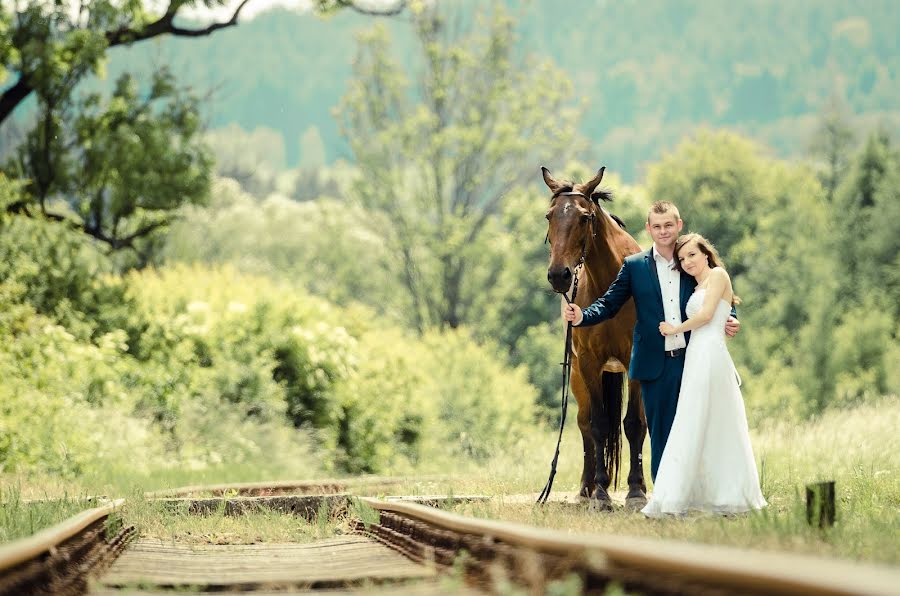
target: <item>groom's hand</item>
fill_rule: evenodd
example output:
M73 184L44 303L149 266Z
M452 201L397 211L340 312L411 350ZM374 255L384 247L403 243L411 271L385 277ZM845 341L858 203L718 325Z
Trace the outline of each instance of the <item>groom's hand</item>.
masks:
M581 309L577 304L569 303L563 308L563 316L565 320L571 322L575 326L579 325L583 319L583 314Z
M741 324L739 320L735 318L730 316L726 322L725 327L725 332L729 337L733 337L737 334L740 329Z

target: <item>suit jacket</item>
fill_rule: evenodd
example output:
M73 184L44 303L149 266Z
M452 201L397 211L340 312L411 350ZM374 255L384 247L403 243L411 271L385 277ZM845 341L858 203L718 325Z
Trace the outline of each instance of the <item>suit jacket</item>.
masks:
M630 298L634 299L637 317L633 335L633 343L629 373L632 380L651 381L661 376L665 357L665 339L659 332L659 323L665 320L661 290L656 265L652 257L652 249L626 257L618 275L604 295L583 310L584 319L578 327L595 325L613 317ZM693 277L681 271L680 288L680 304L682 320L687 320L686 305L697 284ZM689 331L684 338L689 342ZM731 315L736 316L734 308Z

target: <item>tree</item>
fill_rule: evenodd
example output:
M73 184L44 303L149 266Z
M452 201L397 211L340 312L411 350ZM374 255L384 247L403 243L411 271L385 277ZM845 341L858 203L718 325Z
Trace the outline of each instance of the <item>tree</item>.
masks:
M166 35L189 37L202 37L237 24L241 12L250 0L242 0L229 20L194 28L179 26L175 21L185 9L201 5L218 6L225 4L225 0L170 0L162 15L154 14L139 0L86 0L77 3L71 0L59 0L51 3L39 0L29 0L22 10L17 4L12 11L8 3L0 4L0 81L10 72L18 76L17 80L0 95L0 123L4 122L23 101L34 92L40 95L58 97L61 92L69 91L87 74L96 74L108 49L120 45L126 45ZM347 8L373 15L396 15L405 8L405 1L395 2L384 8L367 8L352 0L317 0L316 6L322 13Z
M846 108L841 104L836 96L832 96L820 118L819 125L810 144L810 151L813 156L821 160L823 169L820 175L829 203L833 203L835 191L845 172L849 162L851 146L854 140L853 132L848 123L845 113Z
M895 315L900 313L897 303L900 298L900 275L896 271L900 246L896 231L896 219L900 214L897 182L900 178L900 153L893 147L886 132L879 130L871 134L864 145L852 160L847 174L835 194L835 207L833 215L838 233L836 237L837 245L841 247L841 261L843 288L847 296L860 296L871 291L883 296Z
M518 185L535 180L541 162L559 162L581 147L575 125L580 110L571 104L572 85L548 61L524 61L513 52L513 22L499 4L488 14L478 13L479 27L465 34L454 28L446 14L419 6L412 12L422 71L414 87L389 54L390 44L383 27L361 34L352 81L336 113L363 175L355 193L367 207L383 213L392 225L374 230L383 237L399 267L399 275L413 306L409 318L418 329L433 325L455 327L475 320L475 299L494 283L507 255L496 237L498 217L506 194Z
M109 49L166 35L189 37L204 36L234 25L249 0L242 0L229 20L198 27L186 27L176 22L186 8L200 6L200 0L170 0L161 15L150 10L139 0L61 0L57 1L29 0L23 4L0 3L0 83L11 77L14 81L0 93L0 125L31 95L35 95L37 108L34 125L4 170L28 180L22 199L6 206L12 212L68 221L113 249L131 248L139 253L139 263L148 260L146 248L153 245L152 235L168 226L172 211L180 205L202 202L209 188L210 159L199 138L199 101L188 92L178 89L172 75L164 68L155 74L147 89L141 90L130 76L122 76L106 105L96 93L83 100L75 99L75 88L89 76L99 74ZM351 0L319 0L316 7L325 12L350 7L369 14L395 14L405 7L405 1L383 9L360 8ZM68 213L58 211L51 203L61 200L73 209ZM221 5L225 0L203 0L205 6Z
M209 131L203 138L215 155L216 171L217 176L235 179L248 192L261 198L266 196L275 190L277 174L286 167L284 139L279 131L264 127L258 127L251 131L245 131L238 125L233 123L226 127Z
M167 226L176 207L182 204L203 203L208 191L211 160L198 138L200 127L196 98L178 92L171 75L164 69L156 75L147 93L140 93L134 80L126 74L120 78L110 100L105 104L98 94L92 94L77 103L65 96L53 107L42 101L40 109L43 116L27 135L7 169L28 180L23 198L7 207L8 211L30 215L35 202L38 212L49 219L67 221L114 250L129 248L138 253L139 263L146 262L148 244L140 242ZM57 196L63 200L52 203Z
M669 200L678 206L687 230L701 233L714 242L732 274L740 274L750 266L746 242L751 241L763 213L779 206L774 202L776 197L768 170L774 164L763 157L763 148L744 138L729 132L700 131L695 138L685 140L670 154L651 168L648 177L648 194L652 197Z

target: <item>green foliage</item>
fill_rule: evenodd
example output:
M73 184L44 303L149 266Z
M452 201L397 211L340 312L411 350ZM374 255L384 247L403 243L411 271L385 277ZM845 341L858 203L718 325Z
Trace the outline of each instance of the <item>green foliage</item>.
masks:
M578 129L592 141L584 160L605 164L632 184L644 179L646 164L657 161L699 125L734 128L771 148L778 156L797 157L805 155L817 114L833 94L846 105L851 127L862 137L879 122L898 125L898 56L894 39L900 23L892 2L887 0L853 3L836 0L788 3L772 0L724 5L716 0L701 0L687 4L665 0L597 5L596 0L572 0L566 4L566 16L579 26L560 26L547 16L558 13L557 0L533 0L527 3L506 1L518 19L516 49L552 59L562 72L545 78L549 86L566 77L573 83L572 98L584 99L588 106ZM348 40L371 19L348 10L323 18L276 9L240 25L240 32L216 34L208 42L168 37L153 46L111 52L110 73L158 58L177 67L179 79L192 81L199 89L223 89L211 125L222 128L236 122L246 130L265 127L282 132L289 168L303 162L299 139L312 125L318 128L330 162L348 153L348 145L329 113L348 88L354 45L334 40ZM416 73L420 70L418 43L405 12L402 18L380 20L389 28L397 56ZM470 13L482 3L457 0L448 4Z
M111 98L104 104L98 94L91 94L76 104L70 97L61 97L56 104L43 106L44 115L27 135L7 170L27 179L26 193L15 211L29 213L29 204L50 218L68 221L115 250L128 247L144 253L153 246L145 240L169 223L172 210L183 204L202 203L207 197L211 160L198 140L200 122L196 98L178 91L170 73L164 68L154 76L147 93L140 94L134 79L126 74L120 77Z
M336 386L333 400L337 409L336 464L338 468L357 473L389 468L397 469L400 459L412 463L418 462L423 454L423 440L434 423L433 419L426 420L425 408L429 405L419 388L423 374L413 353L420 347L416 339L398 330L386 329L363 335L359 340L353 373Z
M49 222L9 216L1 220L0 248L4 257L0 274L0 374L4 379L0 416L0 468L7 470L35 469L70 477L124 468L135 451L141 454L141 468L147 472L172 464L199 471L223 464L240 465L266 460L266 468L298 469L307 461L305 436L314 436L326 467L355 472L397 469L446 452L480 458L516 440L531 422L533 394L521 371L511 371L495 345L478 346L469 334L434 334L420 340L382 323L374 325L375 313L363 306L336 307L297 289L296 285L241 273L233 267L176 266L115 276L110 261L83 235ZM283 200L270 204L271 226L285 211L304 226L309 213L337 221L342 207L336 202L299 204ZM20 197L18 185L1 178L2 203L13 203ZM250 200L236 192L235 201Z
M136 81L129 75L121 76L104 110L99 95L91 95L84 101L74 124L75 137L79 146L83 148L75 175L77 194L81 200L73 207L87 221L86 228L108 231L112 238L125 242L144 228L166 219L159 217L182 204L198 203L205 200L209 184L210 157L198 140L200 129L197 98L178 90L169 69L163 68L155 74L146 94L139 93Z
M441 333L432 330L422 338L425 350L420 359L421 365L427 376L424 382L423 392L433 408L437 408L438 427L441 431L436 448L441 453L451 453L477 458L485 458L520 438L533 421L536 392L527 382L525 368L507 370L503 351L496 345L488 344L481 346L475 343L470 333L463 329Z
M69 221L86 233L108 244L112 250L131 248L138 256L119 264L144 266L158 243L158 231L168 225L171 211L180 205L205 201L212 162L198 138L200 123L196 98L179 90L170 71L165 66L145 78L145 89L139 90L133 76L123 73L116 81L107 101L94 91L79 99L75 94L79 84L102 71L109 48L168 34L194 37L235 23L224 23L197 31L173 24L181 9L201 4L193 1L173 3L160 15L136 1L91 0L77 3L66 0L50 4L36 1L0 6L0 83L12 72L16 81L3 90L0 106L0 123L7 121L29 96L35 95L37 111L34 123L4 166L4 171L24 180L25 193L18 202L5 206L11 211L34 217L36 211L50 220ZM207 7L221 5L220 0L201 3Z
M215 170L218 177L231 178L240 183L241 187L254 196L265 197L277 189L279 172L284 171L286 167L283 137L278 131L263 127L250 131L244 131L239 125L233 124L227 127L209 131L204 136L204 140L210 148L215 157Z
M358 301L377 306L398 320L406 303L393 286L397 272L392 267L381 267L390 262L383 243L369 231L368 223L375 217L371 212L355 204L326 195L315 201L297 202L275 194L259 200L242 191L234 181L217 180L213 187L210 208L189 207L180 211L180 219L172 227L163 255L167 261L229 263L240 269L290 281L318 295L339 303ZM350 175L338 169L322 172L324 177Z
M766 163L760 147L737 135L725 132L700 131L694 139L684 141L674 152L652 167L648 176L648 195L655 197L664 197L679 206L686 230L698 232L713 240L721 254L728 256L727 263L733 274L741 274L749 265L742 257L741 244L754 236L756 227L767 212L780 207L774 201L774 191L769 184L770 174L767 167L776 164Z
M27 468L54 473L69 477L95 470L97 465L126 466L130 450L140 450L145 462L160 461L162 455L149 422L129 416L133 401L121 379L126 370L121 360L124 344L122 331L101 336L95 344L79 341L62 327L24 306L7 303L7 295L1 294L3 311L15 313L15 317L8 317L0 333L0 341L6 346L0 354L0 369L4 382L0 388L3 406L0 411L0 468L5 471Z
M448 33L450 17L426 8L416 14L414 21L424 70L418 87L412 87L404 69L391 57L388 33L381 27L362 34L350 86L337 111L362 175L355 194L366 208L381 215L372 228L389 250L389 258L399 261L402 284L411 304L407 314L416 328L425 329L433 325L454 327L477 321L477 296L492 284L504 261L491 245L497 230L494 224L504 196L533 175L521 165L565 158L581 146L574 126L579 110L569 99L570 86L548 60L537 61L527 66L513 49L514 23L498 4L489 13L476 16L478 22L467 35Z
M884 295L885 302L895 318L900 315L900 274L897 267L900 243L894 222L900 213L897 184L900 179L900 156L884 130L870 136L864 146L854 158L847 174L835 194L833 215L837 231L836 239L841 247L841 265L845 275L841 276L843 291L855 295L860 289L873 290Z
M304 327L298 325L291 328L282 336L273 338L274 357L277 363L273 371L273 379L285 387L288 416L298 428L308 423L317 428L327 428L336 426L338 405L332 398L331 393L333 386L349 374L349 366L354 356L355 340L343 327L333 327L323 323Z
M833 400L828 404L840 407L853 406L866 401L871 401L883 395L897 392L900 387L888 387L888 372L892 366L896 366L896 359L892 363L887 357L896 357L896 349L890 349L895 343L897 322L886 303L870 294L862 303L844 312L840 324L833 332L833 355L831 361L836 386Z
M122 326L130 306L122 281L110 275L113 268L109 260L78 232L51 223L19 217L8 216L0 221L0 281L6 288L8 299L27 304L37 312L61 323L70 332L81 338L97 337ZM0 204L9 204L22 200L17 186L0 174Z
M539 391L535 409L540 420L551 423L558 421L560 407L562 371L560 364L563 360L563 350L565 335L565 327L560 321L531 326L519 339L515 346L516 360L525 366L529 374L529 381Z
M823 112L819 125L810 144L810 153L819 160L820 178L827 193L828 202L833 202L835 191L847 168L854 136L854 132L850 125L845 106L841 105L837 98L833 97Z
M358 306L339 310L287 286L278 286L263 278L243 276L231 268L209 271L195 267L176 266L153 274L133 274L140 311L155 313L151 319L169 321L164 330L154 331L152 326L144 333L139 353L174 359L161 363L165 369L201 362L199 353L216 382L212 388L220 401L227 396L252 416L271 416L281 411L296 426L313 429L323 449L333 454L333 464L348 471L378 471L407 457L410 462L450 446L476 458L518 437L531 421L533 394L523 377L524 371L506 371L504 357L492 355L497 347L476 345L469 334L433 334L417 341L385 326L370 324L373 313ZM260 374L256 382L248 383L244 375L216 376L217 372L246 360L245 374ZM200 384L205 374L195 370L191 385L202 394L211 389ZM177 402L182 404L198 398L183 396ZM198 352L197 341L207 346Z
M834 406L849 406L897 391L888 358L896 358L897 309L896 270L898 243L891 216L896 210L897 156L884 134L873 135L859 153L851 158L843 178L828 178L825 182L838 183L831 202L829 188L823 188L807 166L786 164L766 156L761 149L732 134L703 132L650 170L650 195L669 198L679 206L687 227L712 239L721 251L744 303L738 309L744 330L733 343L736 360L744 370L744 392L754 420L776 415L809 416Z

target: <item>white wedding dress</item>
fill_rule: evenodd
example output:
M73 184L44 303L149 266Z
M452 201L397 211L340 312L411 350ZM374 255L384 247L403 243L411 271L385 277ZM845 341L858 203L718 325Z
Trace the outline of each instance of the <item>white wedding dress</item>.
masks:
M760 489L758 473L751 446L743 400L739 387L740 380L726 345L724 326L730 314L730 305L721 299L710 322L692 331L686 352L683 376L675 418L660 464L650 500L641 512L650 517L662 517L668 514L683 514L691 510L718 513L739 513L767 506ZM685 307L689 318L702 308L705 289L697 289Z

